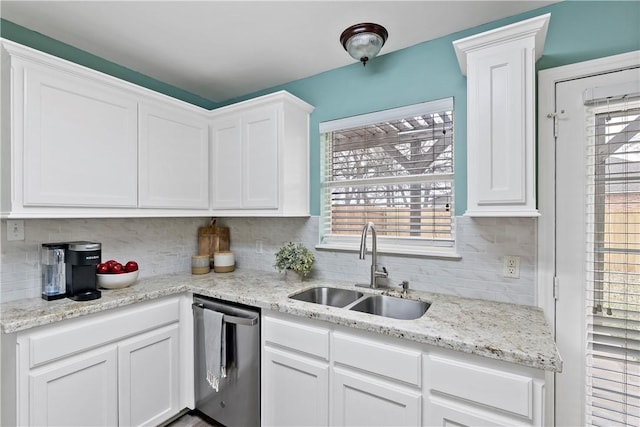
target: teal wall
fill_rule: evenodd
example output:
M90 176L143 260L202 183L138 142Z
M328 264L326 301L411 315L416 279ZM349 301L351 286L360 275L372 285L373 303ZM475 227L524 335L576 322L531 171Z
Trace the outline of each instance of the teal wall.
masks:
M228 101L227 104L279 90L286 90L316 107L311 117L311 214L320 213L319 159L320 151L318 127L320 122L384 109L453 96L455 104L455 213L460 216L466 209L466 79L462 75L451 43L457 39L551 12L549 28L543 54L537 64L538 70L640 49L640 1L566 1L426 42L375 58L365 67L358 63Z
M207 109L215 109L219 104L201 97L195 94L162 82L140 73L99 57L26 28L4 19L0 19L0 36L7 39L84 66L141 86Z
M536 63L539 70L640 49L640 1L566 1L470 29L375 58L365 67L355 62L351 65L217 104L135 72L6 21L1 21L0 36L15 41L123 79L209 109L279 90L286 90L316 107L311 117L311 189L311 213L317 215L320 211L319 165L320 153L318 126L319 122L452 96L455 100L455 161L456 169L455 192L455 209L457 216L465 212L466 202L466 80L461 74L452 45L454 40L546 13L551 13L549 29L542 58ZM335 49L341 49L337 41Z

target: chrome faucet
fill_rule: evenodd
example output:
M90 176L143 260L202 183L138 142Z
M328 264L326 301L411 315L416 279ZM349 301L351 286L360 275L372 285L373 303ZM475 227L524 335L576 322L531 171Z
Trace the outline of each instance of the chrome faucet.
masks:
M369 287L373 289L378 288L378 278L384 278L388 277L388 273L385 267L380 270L378 269L377 260L377 233L375 228L373 222L367 222L364 226L362 232L360 244L360 250L359 259L365 259L366 251L366 239L368 231L371 230L372 246L372 258L370 282Z

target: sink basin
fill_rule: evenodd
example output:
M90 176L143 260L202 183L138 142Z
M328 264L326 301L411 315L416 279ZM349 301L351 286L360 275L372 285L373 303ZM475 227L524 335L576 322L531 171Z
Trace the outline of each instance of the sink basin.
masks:
M344 307L354 302L363 296L363 293L351 290L338 288L326 287L316 287L299 292L290 296L290 298L301 301L308 302L336 307Z
M351 307L350 310L362 312L392 318L406 320L416 319L422 316L430 306L428 302L405 299L381 295L371 295L362 299Z

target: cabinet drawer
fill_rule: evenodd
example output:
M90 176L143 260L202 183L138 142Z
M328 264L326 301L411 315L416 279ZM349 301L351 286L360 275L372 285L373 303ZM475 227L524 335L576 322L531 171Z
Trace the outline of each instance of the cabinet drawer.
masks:
M446 394L496 408L531 419L533 402L533 378L515 374L431 355L428 357L426 381L430 382L430 390Z
M471 409L467 406L461 404L447 399L434 398L432 397L429 402L428 411L425 412L426 421L424 425L433 426L470 427L475 426L492 427L511 426L518 425L511 419L502 419L493 414L488 411L482 411L475 409Z
M339 363L408 383L420 387L421 357L421 352L377 342L342 333L336 332L333 337L333 355L335 362Z
M91 318L74 319L68 324L53 325L42 329L36 332L29 333L28 338L30 359L29 366L34 367L56 359L83 351L138 333L178 321L180 312L179 298L168 300L142 306L136 305L124 310L113 313L106 312Z
M263 333L265 342L279 345L328 360L329 354L329 330L281 320L269 317L263 318Z

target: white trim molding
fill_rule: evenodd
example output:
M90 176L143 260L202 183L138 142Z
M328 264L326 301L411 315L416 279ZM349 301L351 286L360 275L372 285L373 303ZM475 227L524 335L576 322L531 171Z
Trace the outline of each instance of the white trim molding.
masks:
M472 51L502 44L509 41L533 36L535 40L534 54L535 56L534 62L538 60L542 55L543 49L546 39L547 31L551 14L547 13L530 19L518 22L482 33L470 36L453 42L456 55L463 75L467 76L467 54Z

